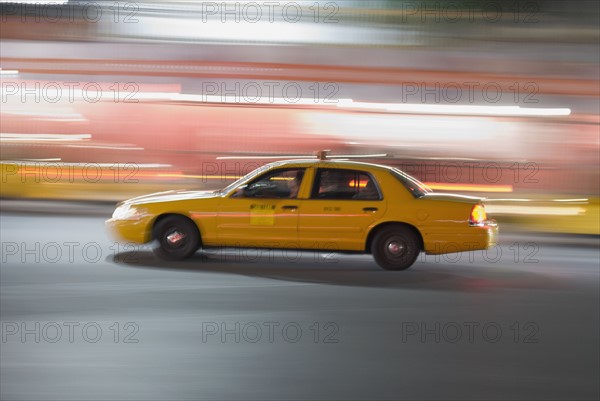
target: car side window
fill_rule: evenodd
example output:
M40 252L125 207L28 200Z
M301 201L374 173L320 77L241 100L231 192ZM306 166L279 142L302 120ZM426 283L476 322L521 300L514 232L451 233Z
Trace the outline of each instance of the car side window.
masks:
M368 173L361 171L341 169L318 169L310 199L330 199L353 200L381 200L382 197L374 178Z
M298 192L305 170L304 168L296 168L292 169L279 169L275 171L267 173L244 185L235 192L232 197L253 198L284 198L293 199L297 198Z

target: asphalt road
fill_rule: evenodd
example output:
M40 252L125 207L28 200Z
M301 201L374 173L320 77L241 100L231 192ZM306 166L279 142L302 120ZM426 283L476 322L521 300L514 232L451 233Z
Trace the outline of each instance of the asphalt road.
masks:
M179 263L158 262L148 250L115 246L105 233L102 217L12 214L1 214L2 267L0 273L1 324L0 399L209 399L213 400L266 399L503 399L599 399L599 248L543 243L534 238L502 236L502 247L490 252L422 258L406 272L387 272L377 267L370 257L269 251L216 251Z

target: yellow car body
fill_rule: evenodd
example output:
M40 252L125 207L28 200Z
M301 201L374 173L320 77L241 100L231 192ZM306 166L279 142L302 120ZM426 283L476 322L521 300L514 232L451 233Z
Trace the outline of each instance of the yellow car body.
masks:
M411 266L418 253L439 254L486 249L496 244L499 229L494 221L488 221L480 198L432 192L415 179L396 169L376 164L330 160L291 160L269 164L249 174L221 191L170 191L138 197L120 203L107 225L120 241L142 244L157 239L164 249L157 254L167 259L180 259L189 256L199 248L220 247L282 248L373 253L381 267L398 270ZM182 250L184 237L191 237L195 243ZM408 249L411 253L407 258L402 256ZM297 187L290 190L293 181Z

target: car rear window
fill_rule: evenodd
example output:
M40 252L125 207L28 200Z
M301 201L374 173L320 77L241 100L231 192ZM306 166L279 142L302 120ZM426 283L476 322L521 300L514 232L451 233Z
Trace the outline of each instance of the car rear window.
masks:
M382 196L374 179L369 173L362 171L345 169L323 168L318 168L311 196L312 199L329 199L352 200L381 200Z
M420 198L424 196L428 193L432 193L432 190L426 186L426 185L414 178L399 170L394 168L390 170L391 174L416 198Z

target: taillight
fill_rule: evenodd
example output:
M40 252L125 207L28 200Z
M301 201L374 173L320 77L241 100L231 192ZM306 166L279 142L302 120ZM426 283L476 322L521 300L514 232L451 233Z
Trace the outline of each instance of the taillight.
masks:
M473 206L469 220L470 224L475 225L482 225L487 219L487 215L484 206L481 204L477 204Z

